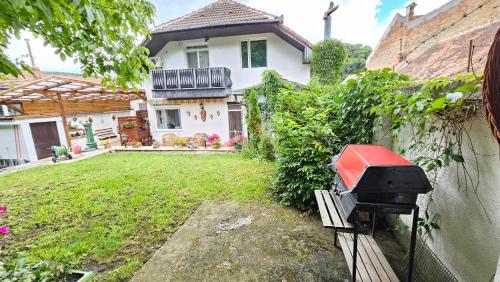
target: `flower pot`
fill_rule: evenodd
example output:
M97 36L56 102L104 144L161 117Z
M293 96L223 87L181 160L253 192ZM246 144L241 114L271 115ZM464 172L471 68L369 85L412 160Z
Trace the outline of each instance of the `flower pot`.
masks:
M235 149L239 151L240 150L242 149L242 145L238 143L235 143L234 146Z
M92 281L93 277L93 272L89 271L78 271L74 270L69 273L66 278L67 281L78 282L88 282Z
M159 149L160 147L160 145L158 144L153 144L152 148L153 146L153 149Z
M221 146L221 144L211 144L211 147L214 149L219 149Z

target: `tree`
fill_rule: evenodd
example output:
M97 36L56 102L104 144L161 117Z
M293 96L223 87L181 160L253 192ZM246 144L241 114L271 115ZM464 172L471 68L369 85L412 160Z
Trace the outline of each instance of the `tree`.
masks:
M313 75L318 78L320 83L326 85L334 85L341 77L343 72L345 60L347 55L347 48L343 43L335 39L326 39L313 46L311 64Z
M365 45L359 44L350 44L346 43L347 50L348 54L345 64L344 71L342 78L343 79L350 75L350 74L354 74L363 70L366 64L366 61L372 50L371 47Z
M17 77L22 75L21 71L29 69L26 64L11 60L4 52L12 37L20 38L20 32L24 30L32 32L36 37L41 37L45 42L55 48L57 53L63 61L69 58L81 63L84 76L103 76L103 82L109 86L121 86L126 88L139 84L148 74L147 67L152 65L148 59L149 50L136 44L136 37L148 35L149 31L148 25L153 23L155 11L153 4L146 0L0 0L0 66L0 73Z

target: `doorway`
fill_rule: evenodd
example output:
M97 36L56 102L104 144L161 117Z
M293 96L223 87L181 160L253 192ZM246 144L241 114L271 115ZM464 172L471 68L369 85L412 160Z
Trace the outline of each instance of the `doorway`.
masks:
M229 129L229 137L232 138L239 135L243 135L242 114L242 108L240 103L229 103L228 106Z
M30 126L31 132L37 155L37 158L40 159L47 158L51 156L51 152L50 147L53 146L60 146L60 141L58 132L56 122L42 122L38 123L31 123Z

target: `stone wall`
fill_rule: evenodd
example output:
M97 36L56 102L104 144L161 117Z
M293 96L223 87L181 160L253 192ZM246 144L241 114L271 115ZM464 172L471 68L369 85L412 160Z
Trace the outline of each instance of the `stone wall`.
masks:
M385 67L397 68L405 59L410 61L422 53L434 44L465 32L493 22L500 19L500 0L452 0L441 7L432 11L426 15L416 16L411 19L407 16L396 15L391 24L368 60L367 65L367 69L377 69ZM469 48L468 42L464 42L463 48ZM418 14L418 6L414 9ZM465 13L470 14L466 17L463 17ZM449 27L454 22L453 26Z

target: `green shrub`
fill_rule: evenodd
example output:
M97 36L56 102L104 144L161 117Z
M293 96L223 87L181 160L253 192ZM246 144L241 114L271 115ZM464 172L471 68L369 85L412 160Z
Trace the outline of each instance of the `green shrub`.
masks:
M249 137L251 142L248 142L247 146L252 146L252 152L258 152L258 144L260 143L260 139L262 126L262 122L261 113L258 104L257 97L257 93L255 89L253 89L248 91L246 98L248 102L248 108L249 108L247 116L247 121Z
M318 43L313 46L311 62L311 68L314 76L318 78L320 83L326 85L332 85L338 82L344 71L344 66L347 55L347 48L343 43L335 39L327 39Z
M274 130L276 134L277 154L277 174L274 192L283 204L295 206L302 210L311 208L314 189L325 189L332 177L326 167L331 155L331 145L336 141L336 137L328 123L328 110L324 110L326 98L330 93L325 93L311 88L295 91L291 90L283 91L280 100L279 110L276 114L274 120Z
M258 146L258 153L261 159L262 159L269 161L274 161L275 159L275 150L272 138L266 133L262 133L260 138L260 142Z
M371 143L374 124L377 115L372 109L381 103L388 93L392 93L395 88L407 83L408 78L386 69L379 71L370 71L361 75L356 79L349 80L346 84L331 86L320 85L313 80L305 89L283 91L274 121L273 127L276 134L277 170L275 193L282 203L295 206L302 210L311 208L313 204L313 191L317 189L329 189L329 183L333 176L331 172L326 169L331 157L339 152L345 145L353 143Z

